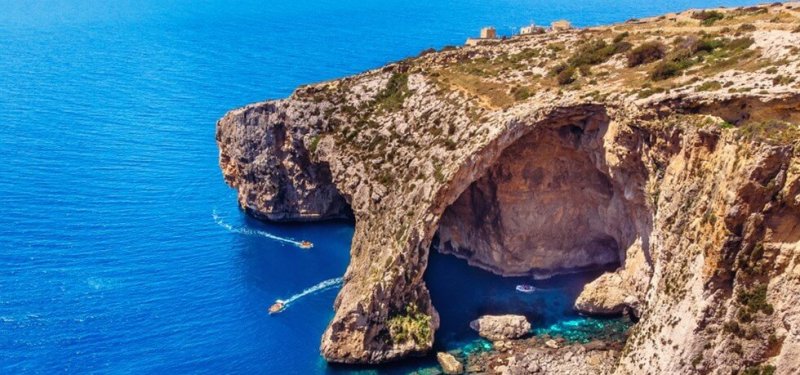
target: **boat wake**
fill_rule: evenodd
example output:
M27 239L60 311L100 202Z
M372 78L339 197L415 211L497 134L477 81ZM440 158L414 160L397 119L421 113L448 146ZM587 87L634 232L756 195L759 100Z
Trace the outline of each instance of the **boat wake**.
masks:
M261 236L273 240L293 245L301 248L304 246L302 242L274 235L265 231L251 229L240 227L235 227L230 224L225 222L217 213L214 209L212 216L217 224L232 233L254 236Z
M329 279L321 282L311 287L304 290L300 293L294 295L285 300L282 301L286 307L287 307L294 302L304 297L311 295L330 289L341 286L343 278L339 277L337 278Z

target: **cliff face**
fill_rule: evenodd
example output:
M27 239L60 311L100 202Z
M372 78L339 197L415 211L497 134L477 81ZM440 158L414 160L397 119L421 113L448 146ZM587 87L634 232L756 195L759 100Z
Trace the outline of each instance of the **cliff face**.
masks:
M288 133L291 125L283 122L292 115L278 109L279 103L268 103L251 109L234 118L231 113L219 122L235 121L242 125L218 131L218 142L224 145L245 138L249 141L240 143L234 148L226 148L220 155L220 163L225 181L238 190L240 206L254 216L268 220L311 221L351 217L349 206L332 181L331 173L326 165L312 163L308 152L300 141ZM291 110L303 111L303 107ZM267 128L261 124L271 124Z
M240 205L253 215L270 220L312 220L354 217L355 231L345 283L335 302L336 314L322 338L321 352L331 362L376 363L430 350L439 319L422 278L435 234L439 248L499 274L545 276L585 268L618 267L586 286L575 307L588 312L613 313L628 308L640 317L615 370L619 373L725 373L754 366L777 366L778 373L796 373L800 351L799 254L800 185L794 145L800 121L800 42L798 6L787 5L722 11L710 25L705 13L689 12L620 25L516 38L490 46L476 46L425 55L352 77L300 88L288 99L254 104L228 113L217 125L220 162L226 181L238 190Z

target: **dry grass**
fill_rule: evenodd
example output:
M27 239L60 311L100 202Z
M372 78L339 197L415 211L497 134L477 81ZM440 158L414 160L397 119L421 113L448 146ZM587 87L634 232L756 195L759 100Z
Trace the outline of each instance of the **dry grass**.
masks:
M499 83L474 75L452 70L439 70L438 79L440 83L463 92L471 96L477 97L484 108L491 109L499 109L506 108L514 104L516 100L509 93L510 89L507 85Z
M800 125L788 122L775 120L769 120L765 121L751 121L742 123L737 126L737 131L742 137L746 139L785 145L792 144L796 142L800 137Z

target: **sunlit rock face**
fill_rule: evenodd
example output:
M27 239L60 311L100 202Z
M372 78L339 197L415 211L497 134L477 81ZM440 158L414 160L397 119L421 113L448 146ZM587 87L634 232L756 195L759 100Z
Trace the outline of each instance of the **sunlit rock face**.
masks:
M495 165L481 178L472 184L444 213L439 230L440 250L468 259L470 263L504 275L524 275L543 276L589 268L612 267L621 262L621 246L629 242L635 231L629 215L629 205L624 196L623 187L611 179L604 158L605 153L603 140L608 124L604 116L596 116L581 123L557 127L526 135L504 151Z

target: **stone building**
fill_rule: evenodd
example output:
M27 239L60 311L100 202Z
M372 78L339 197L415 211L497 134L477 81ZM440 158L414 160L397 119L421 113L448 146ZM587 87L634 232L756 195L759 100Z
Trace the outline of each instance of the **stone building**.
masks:
M500 40L497 38L496 29L490 26L491 27L485 27L481 29L479 38L468 38L466 42L466 46L473 46L483 44L488 44L496 42Z
M545 31L544 28L536 26L536 25L532 23L528 26L522 27L520 30L520 35L530 35L543 33Z
M496 39L497 37L496 33L496 29L493 27L485 27L481 29L480 36L481 39Z
M559 20L551 23L551 30L554 31L563 31L571 29L572 27L571 23L567 20Z

